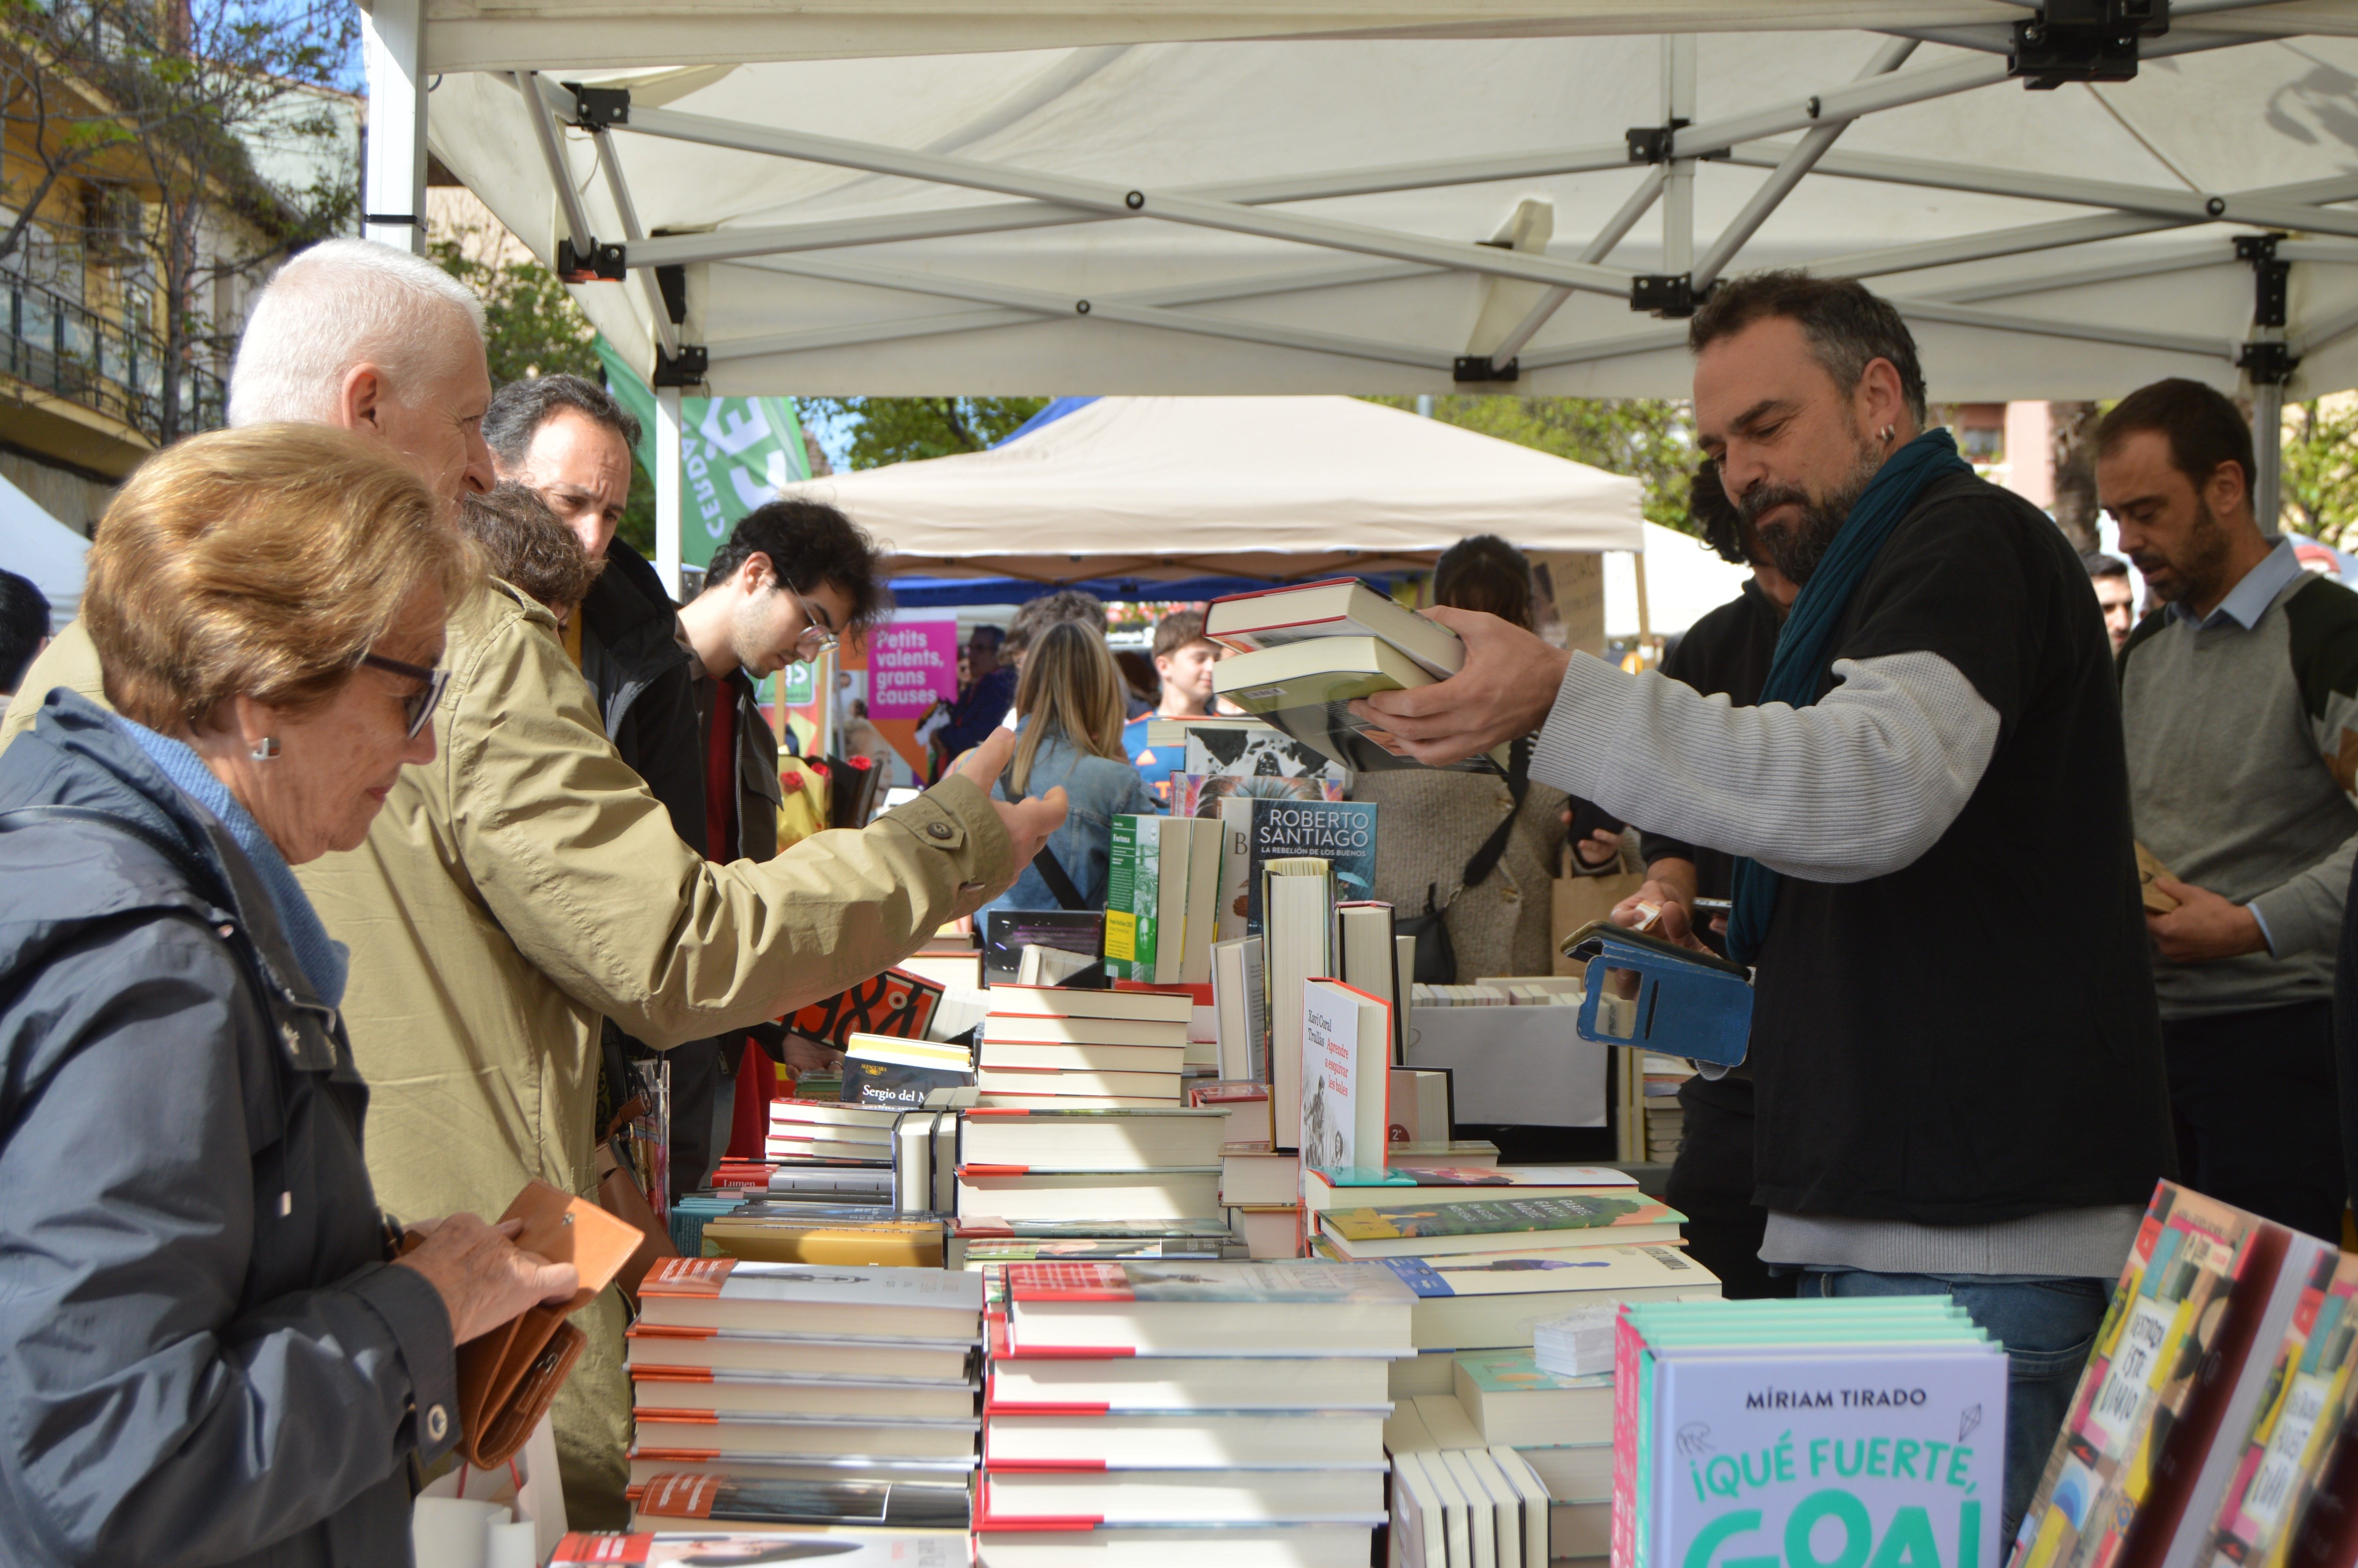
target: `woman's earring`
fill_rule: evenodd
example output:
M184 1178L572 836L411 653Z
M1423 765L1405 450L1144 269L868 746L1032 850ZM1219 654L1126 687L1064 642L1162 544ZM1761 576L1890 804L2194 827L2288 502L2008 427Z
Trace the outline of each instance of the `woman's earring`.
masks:
M250 756L256 761L265 762L277 758L280 754L280 743L276 737L265 736L250 749Z

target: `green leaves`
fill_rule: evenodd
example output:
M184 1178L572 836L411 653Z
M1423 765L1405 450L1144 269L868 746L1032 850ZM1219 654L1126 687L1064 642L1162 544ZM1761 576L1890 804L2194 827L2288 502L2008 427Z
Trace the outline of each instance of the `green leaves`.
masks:
M1647 399L1606 400L1487 395L1434 397L1433 416L1467 429L1640 480L1645 485L1643 511L1647 520L1690 534L1685 499L1688 482L1701 457L1693 445L1691 411L1685 403ZM1368 401L1413 411L1417 400L1404 396L1376 396Z
M849 436L848 466L854 470L984 449L1019 427L1048 403L1046 397L920 397L914 398L828 397L798 399L804 423L822 429L833 426Z

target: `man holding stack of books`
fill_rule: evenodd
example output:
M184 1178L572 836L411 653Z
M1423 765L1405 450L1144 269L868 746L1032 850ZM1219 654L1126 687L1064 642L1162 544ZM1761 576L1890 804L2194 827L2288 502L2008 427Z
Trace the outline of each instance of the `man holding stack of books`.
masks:
M1452 679L1369 697L1356 709L1421 762L1445 764L1537 730L1531 775L1651 830L1739 856L1730 952L1758 968L1749 1053L1758 1092L1757 1198L1769 1213L1762 1260L1801 1273L1805 1296L1949 1294L2006 1346L2011 1359L2004 1540L2026 1507L2156 1180L2172 1169L2170 1122L2132 846L2120 712L2104 633L2079 560L2043 514L1973 474L1944 430L1928 429L1915 345L1896 311L1855 283L1775 272L1725 282L1692 323L1697 434L1783 574L1802 585L1756 708L1733 708L1653 674L1633 676L1479 613L1431 611L1465 641L1464 666ZM1662 907L1658 931L1691 940L1693 912Z

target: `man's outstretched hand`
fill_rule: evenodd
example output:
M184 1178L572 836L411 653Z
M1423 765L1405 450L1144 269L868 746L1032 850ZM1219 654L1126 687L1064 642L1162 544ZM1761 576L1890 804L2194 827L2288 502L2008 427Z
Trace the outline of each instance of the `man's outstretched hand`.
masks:
M1447 765L1536 731L1550 714L1571 655L1514 624L1487 613L1436 607L1422 612L1457 633L1467 648L1465 665L1456 676L1430 686L1379 693L1352 704L1353 712L1389 731L1390 750L1430 765Z
M1066 792L1059 785L1045 795L1011 803L994 799L991 803L1011 841L1011 869L1005 881L974 891L974 895L959 900L959 914L967 914L1003 893L1031 863L1052 835L1064 822L1067 810ZM999 730L957 762L954 771L968 778L988 795L1011 762L1015 739L1012 730Z

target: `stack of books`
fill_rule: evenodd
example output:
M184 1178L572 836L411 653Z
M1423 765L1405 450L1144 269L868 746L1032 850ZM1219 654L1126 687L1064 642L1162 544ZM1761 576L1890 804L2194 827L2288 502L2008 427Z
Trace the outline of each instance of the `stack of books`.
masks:
M797 1097L772 1100L764 1152L770 1168L766 1187L771 1195L782 1198L800 1197L837 1204L859 1203L893 1208L894 1129L901 1113L896 1108L824 1101Z
M1390 752L1366 733L1369 726L1350 712L1349 702L1382 691L1418 687L1449 677L1464 665L1464 645L1453 632L1347 578L1214 600L1206 613L1207 635L1240 652L1214 666L1214 691L1347 767L1361 771L1422 766ZM1502 748L1482 762L1503 772L1507 761Z
M1181 1105L1194 1000L1187 993L1132 989L1098 990L1003 984L991 987L977 1054L976 1085L984 1106L1033 1108L1174 1108Z
M1617 1438L1611 1542L1614 1562L1647 1565L1773 1554L1786 1542L1846 1537L1848 1553L1990 1568L1999 1559L2008 1368L2004 1348L1944 1296L1662 1303L1623 1308L1611 1393Z
M1385 1261L1417 1292L1416 1360L1395 1368L1394 1392L1405 1396L1451 1394L1454 1354L1464 1350L1531 1347L1535 1323L1560 1315L1577 1303L1620 1299L1617 1292L1637 1292L1633 1300L1718 1295L1718 1280L1684 1255L1672 1212L1643 1197L1628 1173L1609 1167L1387 1167L1305 1172L1303 1185L1309 1254L1339 1260L1360 1257Z
M979 1107L964 1116L956 1183L956 1210L961 1238L970 1245L979 1240L1044 1239L1016 1237L1011 1225L1048 1221L1063 1227L1053 1238L1066 1241L1096 1239L1112 1247L1196 1238L1221 1223L1220 1182L1224 1112L1173 1107L1090 1108ZM1156 1227L1150 1236L1130 1227Z
M1651 1162L1669 1163L1675 1160L1682 1132L1682 1109L1677 1097L1680 1088L1695 1072L1686 1060L1649 1052L1643 1056L1643 1106L1646 1160Z
M1345 1264L1014 1264L991 1311L979 1547L984 1567L1109 1561L1177 1568L1231 1562L1358 1568L1368 1562L1371 1529L1384 1519L1386 1361L1408 1353L1412 1295L1387 1271Z
M631 1476L640 1529L671 1530L685 1516L730 1523L965 1526L967 1485L977 1462L976 1361L984 1298L978 1278L959 1272L748 1263L730 1259L662 1260L643 1281L641 1315L627 1338L636 1426ZM776 1483L767 1498L728 1511L708 1487L711 1481ZM803 1512L781 1511L788 1497L802 1498ZM829 1517L808 1517L816 1506L844 1510ZM704 1511L683 1516L678 1509L692 1501Z

